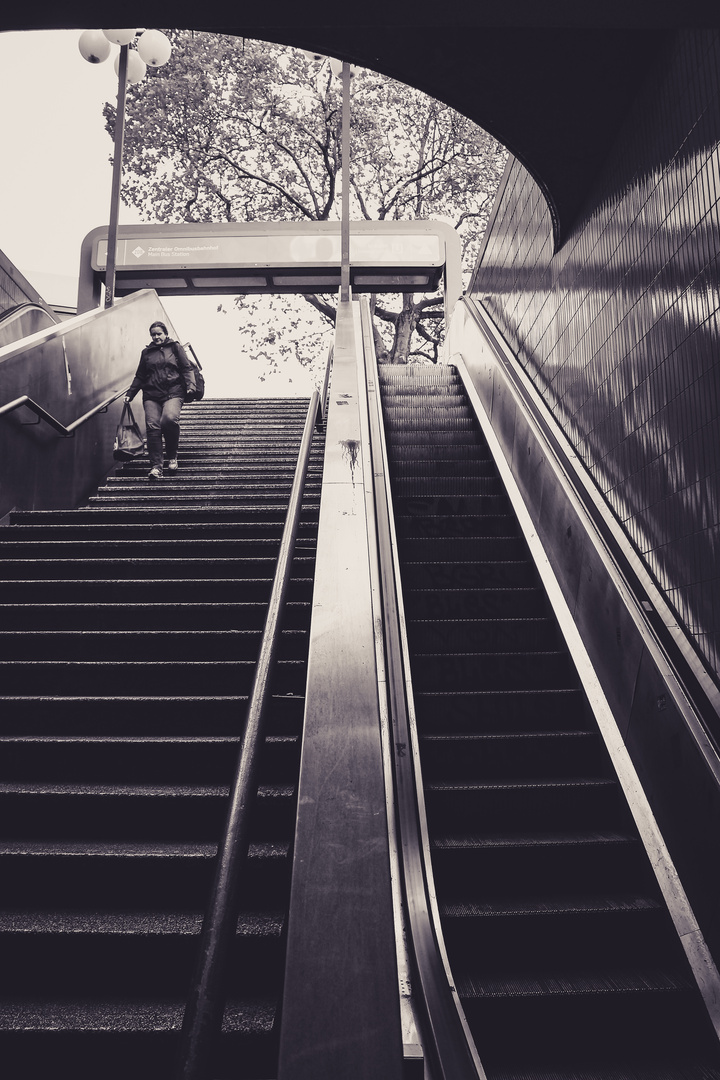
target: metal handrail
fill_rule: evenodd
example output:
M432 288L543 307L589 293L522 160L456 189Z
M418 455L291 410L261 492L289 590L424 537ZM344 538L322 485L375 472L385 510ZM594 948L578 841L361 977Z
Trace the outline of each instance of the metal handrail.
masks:
M319 392L315 390L312 395L303 432L258 659L248 705L246 721L241 741L225 827L218 849L216 871L210 899L201 932L198 963L191 993L185 1009L178 1059L177 1080L205 1080L210 1056L220 1032L225 1001L224 980L229 951L237 920L239 888L249 846L249 819L257 791L260 755L263 745L266 707L270 696L270 677L279 641L280 620L289 583L293 550L295 545L314 429L320 408Z
M64 438L74 438L75 431L99 413L107 411L108 407L121 397L128 393L131 384L128 385L87 412L67 426L61 423L28 395L24 395L7 403L0 407L0 417L7 415L20 408L25 407L36 414L38 419L32 422L22 422L20 426L37 426L42 420ZM192 346L189 342L184 345L185 349L190 351L198 367L201 367Z
M75 431L97 414L106 411L110 405L129 391L130 386L128 385L84 414L69 425L64 425L44 409L28 395L24 395L7 403L0 408L0 417L8 414L22 407L26 407L37 415L38 419L32 422L22 422L20 426L35 426L44 421L64 438L74 438Z
M332 343L329 348L328 355L326 362L323 384L320 399L321 414L319 418L318 423L326 419L327 409L327 404L330 376L334 353L334 346Z
M55 317L53 312L47 307L34 301L27 301L8 309L0 314L0 327L4 328L8 324L15 318L21 318L23 314L29 311L38 311L42 312L50 317L56 326L60 320Z
M435 1065L434 1074L446 1080L485 1080L485 1075L451 979L436 908L415 724L413 698L398 557L381 408L377 362L367 308L362 305L363 337L367 358L370 437L374 485L378 555L380 569L389 708L392 731L395 793L409 943L424 1020L424 1036Z

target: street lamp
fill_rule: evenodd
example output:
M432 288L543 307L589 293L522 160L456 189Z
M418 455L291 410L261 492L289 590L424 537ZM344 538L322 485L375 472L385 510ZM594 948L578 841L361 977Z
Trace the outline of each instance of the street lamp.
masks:
M81 54L89 63L100 63L105 61L111 52L111 44L120 45L120 51L115 64L115 69L118 76L118 89L110 208L105 279L105 307L111 307L114 303L116 268L118 224L125 122L125 111L127 84L141 81L149 66L158 67L164 65L170 57L171 44L166 35L157 30L139 30L132 29L87 30L81 34L78 44ZM137 36L137 48L131 50L130 46Z

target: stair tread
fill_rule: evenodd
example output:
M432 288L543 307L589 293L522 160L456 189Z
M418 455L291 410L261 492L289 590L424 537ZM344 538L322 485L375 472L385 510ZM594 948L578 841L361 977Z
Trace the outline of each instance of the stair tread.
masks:
M68 797L97 796L114 797L118 796L167 799L190 798L227 798L230 792L229 785L208 784L137 784L64 782L60 783L44 782L7 781L0 783L0 795L32 795L37 797L58 795ZM292 798L295 789L293 785L284 784L258 785L257 794L259 799L268 798Z
M133 630L133 637L147 638L151 639L168 637L186 640L198 638L204 640L239 637L259 637L262 633L260 629L247 629L237 628L219 629L175 630L169 628L160 630ZM91 637L110 638L127 638L127 633L121 630L105 629L92 630L62 629L51 629L49 630L30 630L22 632L23 636L43 638L72 637L80 640ZM297 629L282 629L280 633L287 636L306 637L309 631ZM0 630L0 644L3 640L17 637L19 632ZM74 605L82 607L95 606L97 605ZM173 609L178 605L167 605ZM56 605L64 608L68 605Z
M63 539L53 540L43 539L31 540L26 538L20 541L0 538L0 556L5 561L4 553L8 547L20 547L30 555L36 550L49 551L54 561L58 557L62 562L63 554L69 547L93 554L95 551L110 552L117 550L120 554L131 553L133 549L141 548L150 550L170 545L186 550L201 546L221 553L224 549L237 548L241 550L250 548L275 549L279 547L280 537L248 537L226 538L219 537L197 538L182 537L174 538L148 538L140 538L112 540L104 539ZM36 560L22 557L14 561L26 562ZM306 544L311 538L302 538ZM159 556L143 556L150 558ZM71 559L65 561L78 561Z
M172 660L132 659L108 660L45 659L35 660L28 659L18 660L0 660L0 669L28 667L46 670L50 666L57 666L93 669L105 668L116 669L123 667L141 667L145 669L153 667L178 670L190 667L206 667L210 665L227 669L230 665L245 668L255 666L256 660L240 659L221 659L210 658L206 659ZM279 666L302 665L305 661L294 659L278 659L275 663ZM113 693L112 697L118 697Z
M147 694L125 695L113 694L113 700L127 705L133 705L150 701L155 705L161 701L176 702L186 702L197 705L210 705L221 702L242 702L247 701L247 695L215 695L201 694L195 695L181 694L177 695L161 694L156 696ZM53 702L57 701L71 704L75 702L87 702L103 706L107 701L107 697L103 695L29 695L1 695L0 700L7 702L16 701L28 704L35 702ZM274 698L303 700L302 695L288 693L280 695L273 695Z
M162 909L157 910L108 911L28 909L0 910L0 934L45 934L68 935L77 933L104 935L199 935L204 915L204 911ZM281 933L284 921L283 911L262 911L252 912L240 911L237 930L245 935L264 936L276 936Z
M0 1030L47 1031L141 1032L164 1031L176 1031L180 1029L185 1006L185 999L145 998L113 998L105 1000L75 999L40 999L13 1001L0 998ZM259 998L231 999L226 1004L223 1031L239 1031L247 1028L269 1033L274 1019L276 1006L273 999Z
M114 841L101 842L95 841L74 841L63 839L49 841L37 840L23 840L15 841L0 838L0 857L16 856L50 858L98 858L165 859L190 858L205 860L216 858L217 844L208 842ZM250 842L249 858L286 858L289 851L289 843L282 841Z
M277 562L277 557L261 555L262 556L230 557L213 556L209 557L177 556L129 556L125 558L98 557L90 560L78 558L2 559L2 566L11 568L46 563L55 566L91 565L100 569L122 565L146 565L150 566L171 565L187 566L192 570L195 565L212 565L222 568L247 562L265 564L270 571ZM301 554L294 556L293 562L302 564L312 560L314 556ZM2 580L17 580L6 578Z
M175 734L159 736L155 735L47 735L17 734L15 735L0 735L0 745L11 746L32 744L58 746L88 745L115 746L137 745L166 747L179 746L197 746L220 745L235 748L240 743L240 735L181 735ZM264 740L267 745L296 744L299 736L287 735L266 735Z
M186 586L196 585L221 584L227 584L246 585L252 581L265 582L273 578L261 577L213 577L193 578L184 576L180 579L156 578L127 578L105 577L97 579L93 578L32 578L22 579L18 578L0 579L0 587L9 585L16 586L22 585L26 586L50 583L55 586L93 586L122 584L127 585L162 585L177 586L178 582ZM312 577L294 577L293 581L300 582L312 581Z

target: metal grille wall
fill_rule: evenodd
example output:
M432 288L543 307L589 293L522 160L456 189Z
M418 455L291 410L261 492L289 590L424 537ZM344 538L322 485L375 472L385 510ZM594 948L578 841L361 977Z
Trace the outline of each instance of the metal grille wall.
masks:
M720 316L720 31L684 31L650 83L629 109L627 123L584 214L559 252L553 253L551 219L541 191L517 160L509 165L489 236L470 291L491 313L642 554L710 665L720 673L720 361L718 332Z

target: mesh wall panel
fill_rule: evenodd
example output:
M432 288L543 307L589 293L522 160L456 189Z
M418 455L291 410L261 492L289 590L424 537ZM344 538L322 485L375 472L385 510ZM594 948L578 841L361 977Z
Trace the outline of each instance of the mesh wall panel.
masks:
M720 363L718 344L720 221L720 32L685 31L628 113L627 122L583 214L561 249L554 253L550 215L539 188L519 162L512 162L485 251L470 289L493 316L714 670L720 672Z

